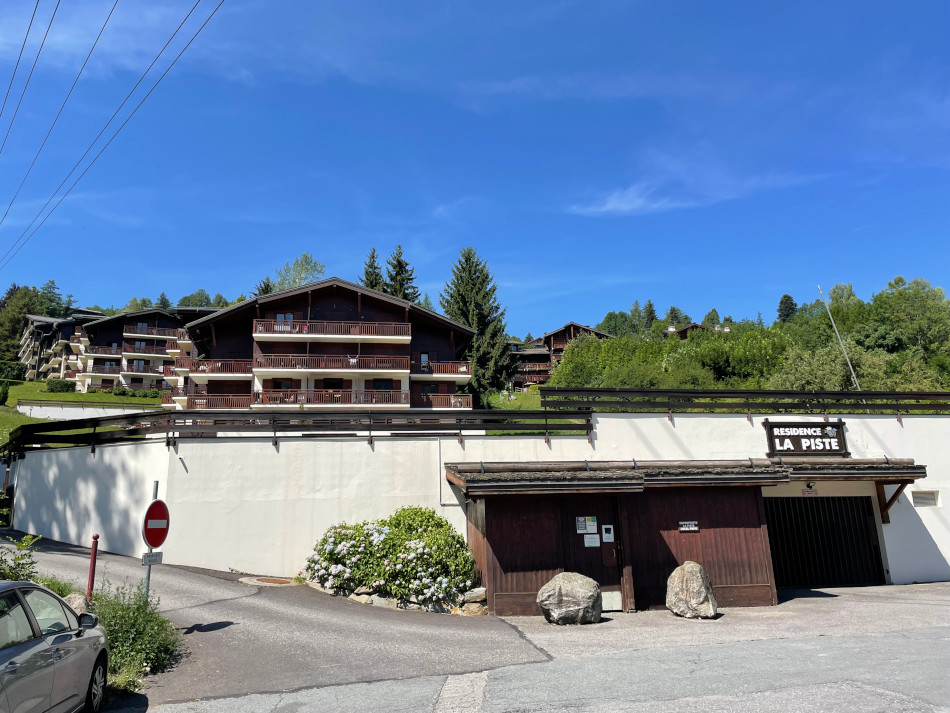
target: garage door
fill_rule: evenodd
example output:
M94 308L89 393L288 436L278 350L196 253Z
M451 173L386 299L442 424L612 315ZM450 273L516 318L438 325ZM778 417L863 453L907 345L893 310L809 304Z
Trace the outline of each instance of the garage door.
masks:
M799 498L765 497L764 501L776 586L781 587L828 587L884 584L884 574L871 497L805 497Z

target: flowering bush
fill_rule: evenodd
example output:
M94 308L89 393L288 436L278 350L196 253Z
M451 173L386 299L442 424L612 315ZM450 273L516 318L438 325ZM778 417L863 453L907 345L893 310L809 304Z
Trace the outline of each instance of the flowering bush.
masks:
M308 560L306 569L309 579L317 581L325 588L351 590L361 586L404 600L413 597L421 603L429 604L446 602L472 585L474 573L474 560L464 540L447 521L428 508L406 507L397 511L387 519L350 525L344 523L329 528L317 544L314 553Z

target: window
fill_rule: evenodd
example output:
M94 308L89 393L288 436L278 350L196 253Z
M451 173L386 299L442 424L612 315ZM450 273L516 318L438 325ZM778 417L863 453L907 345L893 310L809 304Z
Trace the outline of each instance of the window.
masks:
M393 379L373 379L373 391L393 391Z
M272 380L272 389L277 390L291 390L293 386L292 380L288 379L276 379L276 378Z
M427 373L430 371L429 356L429 352L421 352L420 355L420 371L423 373Z
M421 393L424 395L435 394L439 393L439 384L421 384Z
M938 491L934 490L926 491L920 491L916 490L911 492L912 499L914 507L918 508L923 507L938 507Z
M135 351L141 351L145 349L147 345L145 341L141 340L136 340L134 343L134 347Z
M15 592L8 592L0 597L0 650L31 639L35 636L26 614Z
M148 324L145 322L139 322L136 326L136 333L144 334L148 334Z
M134 359L132 362L132 371L139 372L144 372L146 364L145 360L141 359Z
M327 378L323 380L323 388L326 390L342 390L344 387L344 380L341 378Z
M277 313L275 316L275 331L282 332L290 332L294 326L292 324L294 317L293 313Z
M24 597L33 613L42 635L50 634L70 630L70 622L66 617L65 611L59 601L45 592L38 590L31 589L24 592Z

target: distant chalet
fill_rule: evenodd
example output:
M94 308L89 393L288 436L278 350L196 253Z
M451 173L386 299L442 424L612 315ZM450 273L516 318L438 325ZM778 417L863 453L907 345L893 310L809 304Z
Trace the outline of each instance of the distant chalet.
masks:
M512 389L521 390L533 384L542 384L548 381L552 370L561 360L568 342L583 334L591 335L603 340L612 336L576 322L569 322L558 329L523 344L519 342L511 342L512 348L510 359L514 369L512 380Z

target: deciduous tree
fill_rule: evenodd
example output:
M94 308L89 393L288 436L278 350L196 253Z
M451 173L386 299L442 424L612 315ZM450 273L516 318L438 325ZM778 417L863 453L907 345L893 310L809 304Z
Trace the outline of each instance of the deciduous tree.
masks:
M314 282L324 274L325 266L313 258L310 252L304 252L292 262L287 262L283 267L278 269L274 283L275 291L289 289Z

